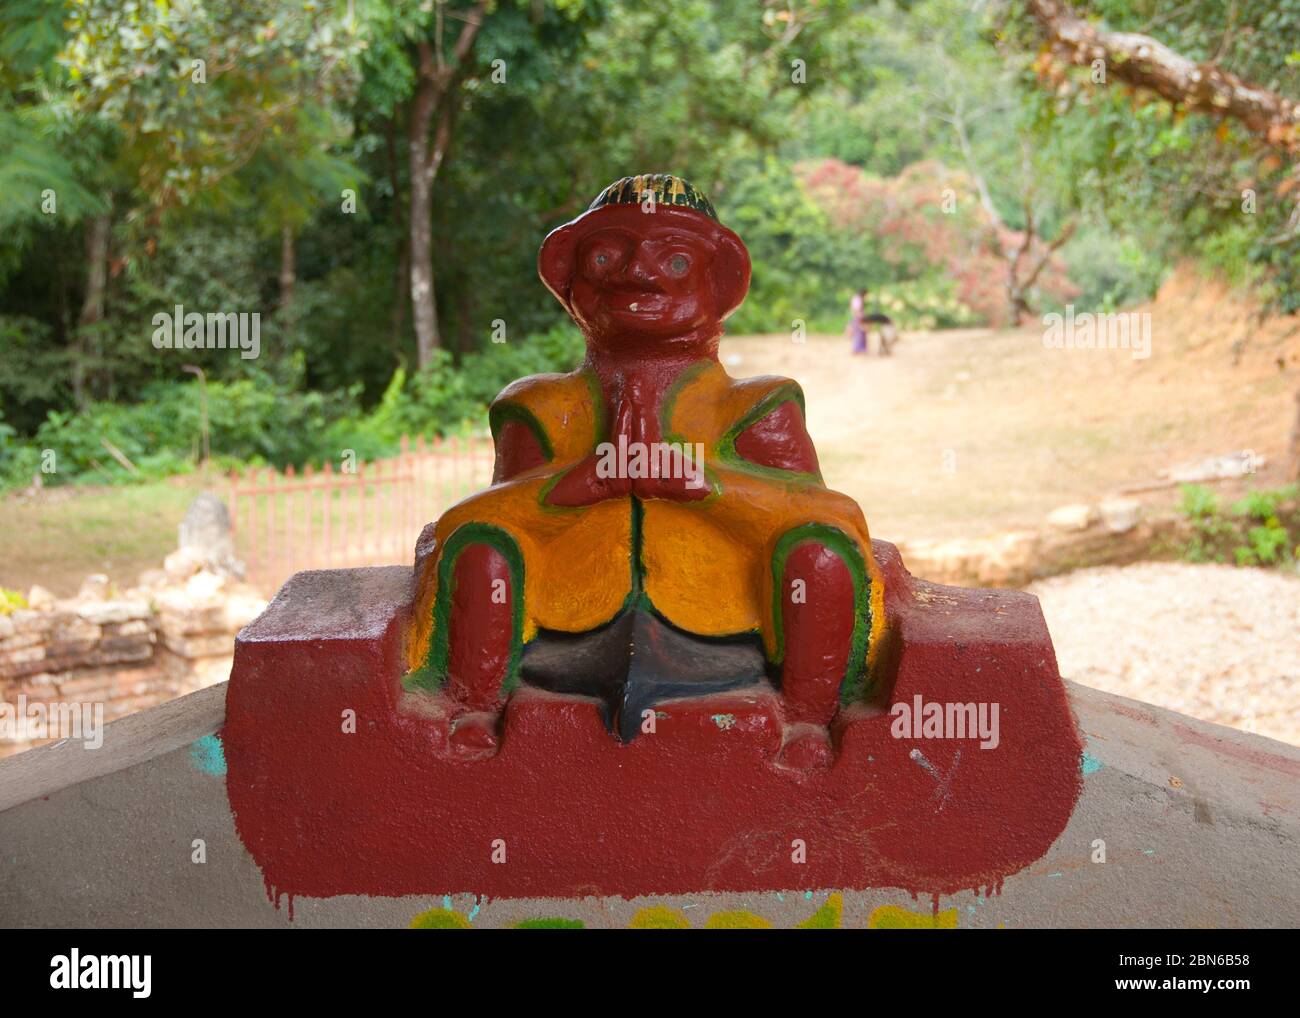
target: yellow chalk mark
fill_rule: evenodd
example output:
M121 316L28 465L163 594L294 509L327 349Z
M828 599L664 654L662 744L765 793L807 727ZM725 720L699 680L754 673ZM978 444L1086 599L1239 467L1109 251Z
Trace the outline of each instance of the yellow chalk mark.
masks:
M795 927L801 929L839 929L841 925L843 908L843 895L837 892L830 895L825 903L810 917Z
M652 906L640 910L633 916L628 928L637 929L690 929L690 924L683 911L665 906Z
M435 908L419 914L413 918L409 925L410 929L470 929L471 925L467 918L459 913L452 910L441 908Z
M935 913L928 911L914 911L899 906L883 905L873 910L868 920L868 929L958 929L958 910L954 908Z
M714 913L705 924L705 929L769 929L773 928L771 923L752 912L742 910Z

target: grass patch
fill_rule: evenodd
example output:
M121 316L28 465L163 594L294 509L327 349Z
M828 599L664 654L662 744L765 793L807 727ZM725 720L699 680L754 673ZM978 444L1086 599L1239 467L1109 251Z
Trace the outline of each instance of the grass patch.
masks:
M74 594L88 573L105 572L119 587L133 583L142 569L161 567L162 559L177 546L177 528L191 500L201 488L203 482L197 477L119 487L52 489L32 499L8 498L0 502L5 525L0 530L0 586L24 592L37 583L64 597Z

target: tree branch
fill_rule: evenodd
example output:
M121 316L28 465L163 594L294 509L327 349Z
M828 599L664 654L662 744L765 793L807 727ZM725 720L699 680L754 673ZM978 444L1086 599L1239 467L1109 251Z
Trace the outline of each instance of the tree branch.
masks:
M424 171L431 181L436 175L449 141L450 121L447 111L442 108L446 99L453 91L458 78L462 76L487 10L488 0L482 0L465 16L450 62L444 62L440 38L435 46L423 39L417 44L419 80L415 94L413 123L417 133L422 140L428 138L429 124L436 123L434 137L428 140L423 160ZM441 37L441 20L437 31Z
M1300 102L1246 81L1212 63L1198 64L1147 35L1112 31L1082 19L1069 3L1058 0L1028 0L1027 6L1054 53L1072 64L1089 67L1095 60L1103 60L1108 73L1133 86L1147 89L1190 110L1234 118L1267 144L1291 152L1300 151Z

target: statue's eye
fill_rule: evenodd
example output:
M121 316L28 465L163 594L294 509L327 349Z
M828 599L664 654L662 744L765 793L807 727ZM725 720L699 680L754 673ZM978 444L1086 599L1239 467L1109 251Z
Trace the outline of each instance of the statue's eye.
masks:
M684 255L678 254L672 257L669 262L669 270L675 275L679 276L684 275L689 267L689 261Z

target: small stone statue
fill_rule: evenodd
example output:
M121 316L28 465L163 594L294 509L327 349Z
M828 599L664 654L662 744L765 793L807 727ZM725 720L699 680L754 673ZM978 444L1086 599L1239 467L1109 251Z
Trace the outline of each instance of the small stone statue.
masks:
M178 549L197 560L205 567L215 572L242 578L245 567L235 558L232 522L225 502L212 492L202 492L193 499L178 527Z
M588 356L575 372L527 377L507 387L490 408L496 455L493 487L451 508L422 538L417 556L416 631L410 647L413 687L443 688L467 710L452 738L470 753L495 745L496 714L519 681L601 698L610 729L628 742L658 700L735 688L774 676L790 727L782 758L795 767L826 763L831 757L827 727L841 702L859 700L869 691L884 622L882 586L862 513L852 500L825 487L804 420L803 394L796 382L778 376L733 380L717 360L723 322L744 300L750 278L749 252L697 189L678 176L646 175L621 179L603 190L585 213L547 236L539 257L540 276L585 334Z

